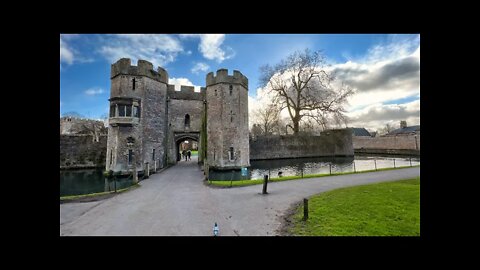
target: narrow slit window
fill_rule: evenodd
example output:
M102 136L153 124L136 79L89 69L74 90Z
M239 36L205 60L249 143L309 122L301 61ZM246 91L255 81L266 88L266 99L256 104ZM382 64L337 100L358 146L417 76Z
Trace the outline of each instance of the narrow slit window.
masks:
M155 149L153 149L152 154L152 161L155 161Z
M229 154L229 160L232 161L234 160L234 148L232 147L230 147Z
M185 127L190 127L190 118L189 114L186 114L185 117Z
M232 95L233 86L231 85L229 85L230 95Z
M136 81L134 77L132 80L132 90L135 90L135 85Z
M128 152L128 165L131 165L132 162L133 150L129 149Z
M113 149L111 149L110 152L110 166L113 162Z

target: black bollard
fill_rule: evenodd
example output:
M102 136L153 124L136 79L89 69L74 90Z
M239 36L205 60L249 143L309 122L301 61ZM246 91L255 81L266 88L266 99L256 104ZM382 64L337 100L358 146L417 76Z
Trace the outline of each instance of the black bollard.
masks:
M267 191L268 175L264 175L264 179L263 188L262 194L268 194Z
M303 203L304 201L304 214L303 219L305 222L308 218L308 199L304 198Z

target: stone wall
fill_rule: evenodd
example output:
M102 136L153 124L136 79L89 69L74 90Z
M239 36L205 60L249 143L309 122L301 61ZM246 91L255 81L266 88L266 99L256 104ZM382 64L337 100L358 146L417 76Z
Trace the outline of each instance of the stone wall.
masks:
M320 136L296 135L285 135L287 136L280 135L260 136L250 141L250 160L274 159L311 157L334 156L354 156L351 130L331 130L322 132Z
M107 139L107 135L101 135L98 142L94 142L92 135L60 135L60 169L81 168L86 168L101 167L105 166L106 157Z
M107 134L107 129L103 121L101 121L90 119L85 119L73 117L60 117L60 134L88 134L94 130L101 134Z
M416 139L414 135L403 135L401 136L396 136L374 137L353 137L353 146L356 152L374 153L403 153L413 153L416 151L420 152L420 135L416 135ZM402 151L404 150L411 150L409 151ZM400 150L398 151L392 151L394 150Z
M204 105L203 100L198 100L176 99L171 98L168 104L168 142L167 146L168 156L168 163L173 164L177 163L177 150L178 142L175 137L181 134L187 137L189 133L193 136L188 139L193 139L193 137L197 137L201 130ZM185 122L186 113L190 118L190 125L186 127ZM200 144L201 140L200 139L196 142Z

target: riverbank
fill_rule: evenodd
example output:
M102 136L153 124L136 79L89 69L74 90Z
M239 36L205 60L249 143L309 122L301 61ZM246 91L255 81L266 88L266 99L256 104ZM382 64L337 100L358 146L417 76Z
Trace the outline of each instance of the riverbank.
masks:
M405 166L394 168L383 168L375 170L369 170L353 172L334 173L330 174L329 173L325 174L312 174L300 176L288 176L282 177L270 178L268 182L277 182L293 180L298 180L308 178L312 178L332 176L353 174L366 173L371 172L393 170L407 168L416 167L420 167L420 164L415 166ZM229 188L232 187L241 187L246 186L263 184L264 180L262 179L255 179L251 180L246 180L224 181L209 180L205 182L208 186L215 187Z
M303 202L296 203L287 213L284 219L284 224L280 230L282 235L295 236L420 236L420 177L414 178L385 183L372 184L338 189L312 196L308 201L308 220L303 222Z

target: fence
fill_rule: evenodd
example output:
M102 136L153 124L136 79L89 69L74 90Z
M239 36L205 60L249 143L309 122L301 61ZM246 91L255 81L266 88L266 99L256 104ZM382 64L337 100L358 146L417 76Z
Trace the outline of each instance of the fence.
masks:
M415 158L391 158L382 158L380 159L376 159L354 160L348 163L336 164L332 162L319 163L309 166L293 166L286 168L269 169L257 170L253 169L251 179L259 179L263 177L263 175L268 175L269 179L278 177L299 176L303 178L308 175L323 174L354 173L364 171L373 171L390 168L409 167L415 166L420 164L419 160Z

